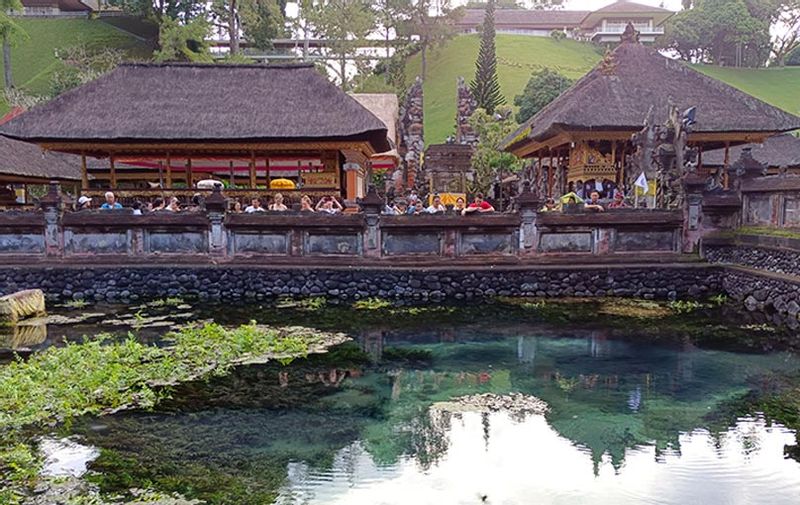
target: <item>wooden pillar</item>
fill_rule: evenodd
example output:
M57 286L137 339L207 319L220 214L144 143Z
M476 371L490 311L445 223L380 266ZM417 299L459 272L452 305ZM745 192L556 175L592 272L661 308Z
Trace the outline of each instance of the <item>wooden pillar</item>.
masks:
M702 162L702 157L703 153L702 144L698 146L698 156L697 173L702 174L703 167Z
M171 161L170 154L166 152L166 189L172 189L172 180Z
M185 177L186 175L186 184L187 188L192 188L193 186L192 161L190 157L187 157L186 168Z
M553 197L552 190L555 172L553 165L553 154L551 149L550 154L548 173L548 177L547 182L548 180L547 195L549 197Z
M110 186L112 189L116 189L117 184L114 158L113 154L109 154L110 168Z
M230 180L229 181L230 186L232 189L235 188L235 175L234 162L231 160L229 163L230 174L229 175Z
M727 190L729 187L729 176L728 171L730 159L729 158L730 153L729 152L730 143L726 141L725 146L724 156L723 175L723 188Z
M83 152L81 155L81 190L88 190L89 188L88 172L87 167L86 157Z
M621 148L620 166L619 173L619 179L617 184L620 192L624 193L625 189L625 184L626 182L625 177L626 151L627 143L623 141Z
M251 151L250 163L249 164L250 186L251 189L255 189L257 185L256 172L255 159L255 155L254 151Z
M613 140L611 149L612 149L611 156L612 154L612 165L615 169L615 183L618 183L619 177L619 169L616 164L617 162L617 140ZM613 198L613 195L610 196Z
M271 175L270 176L269 162L268 158L265 158L264 163L265 161L265 183L267 188L269 189L270 187Z

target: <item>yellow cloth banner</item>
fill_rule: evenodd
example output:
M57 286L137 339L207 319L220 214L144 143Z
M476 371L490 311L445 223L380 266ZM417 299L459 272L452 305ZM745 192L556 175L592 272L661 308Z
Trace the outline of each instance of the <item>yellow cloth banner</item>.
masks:
M443 205L455 205L457 198L463 198L466 204L466 193L438 193L441 199ZM429 194L428 203L430 205L432 205L434 194Z

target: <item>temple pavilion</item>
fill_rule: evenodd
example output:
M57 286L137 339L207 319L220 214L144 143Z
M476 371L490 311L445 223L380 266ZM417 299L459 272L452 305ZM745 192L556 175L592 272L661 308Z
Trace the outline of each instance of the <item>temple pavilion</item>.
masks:
M334 195L342 198L363 193L371 156L391 151L386 125L365 107L325 79L310 65L257 65L151 64L124 64L103 77L72 90L21 115L0 127L0 132L7 137L36 144L45 150L78 155L83 191L94 195L113 188L121 199L169 196L187 197L208 186L197 182L211 179L225 185L227 195L245 197L279 191L290 194ZM357 169L359 177L348 177L345 169Z
M723 171L732 161L729 150L731 146L749 143L761 143L770 136L800 128L800 118L701 73L681 62L666 57L639 42L636 32L629 26L625 39L585 76L524 124L504 141L502 148L521 157L533 158L548 181L546 185L548 195L561 193L580 182L592 187L598 181L628 188L638 174L627 174L625 161L634 149L630 137L641 130L648 117L656 124L664 124L672 103L682 111L696 106L696 122L688 138L688 145L698 147L700 152L698 172L704 175L702 152L716 149L723 149ZM554 180L559 174L563 177L561 184Z

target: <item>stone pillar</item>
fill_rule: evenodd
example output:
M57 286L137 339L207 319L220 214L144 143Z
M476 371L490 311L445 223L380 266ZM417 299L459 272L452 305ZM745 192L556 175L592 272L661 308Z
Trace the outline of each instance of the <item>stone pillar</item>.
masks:
M455 140L457 144L463 144L476 145L478 140L477 135L472 127L469 123L471 117L477 107L477 103L472 94L463 77L457 77L457 84L456 123L456 136Z
M59 257L63 255L64 250L63 229L60 222L63 208L63 201L59 183L53 181L50 183L48 192L40 201L41 208L44 212L45 222L44 238L45 244L45 253L47 257Z
M519 255L523 256L536 254L538 247L538 234L536 226L536 220L537 212L542 204L540 197L531 188L529 181L525 181L523 185L523 190L517 199L517 202L521 215Z
M423 88L421 80L418 76L415 82L407 91L399 112L400 117L399 126L400 139L399 152L405 163L405 178L404 183L407 188L413 188L417 179L417 174L420 169L420 161L424 146Z
M363 237L363 252L365 257L380 257L382 252L382 243L380 231L380 216L385 204L383 200L377 193L374 187L370 186L369 190L366 196L358 201L361 210L365 215L366 227Z
M226 256L227 252L227 234L223 224L227 203L221 191L221 186L215 185L211 195L205 201L205 208L208 214L210 223L209 240L209 251L212 256Z

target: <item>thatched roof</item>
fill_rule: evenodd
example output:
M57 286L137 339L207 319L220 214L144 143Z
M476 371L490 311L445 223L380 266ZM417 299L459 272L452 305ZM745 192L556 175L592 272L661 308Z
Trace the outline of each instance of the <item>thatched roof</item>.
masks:
M13 138L37 142L212 142L352 140L368 140L377 152L389 150L385 125L354 99L329 82L310 65L250 65L148 64L135 63L122 65L103 77L65 93L51 101L34 108L0 127L0 133Z
M542 141L566 130L605 130L634 132L640 130L651 106L654 121L662 122L667 116L670 99L681 109L697 106L697 121L693 131L702 133L721 132L777 133L800 128L800 118L766 103L731 86L703 74L678 61L663 56L653 49L637 43L626 42L621 44L607 57L585 76L524 124L504 141L504 148L511 150L533 141Z
M729 151L729 163L733 163L740 158L743 149L749 148L754 159L768 167L774 168L785 167L789 168L800 167L800 138L796 137L791 134L782 134L768 138L761 144L749 144L731 147ZM711 167L724 165L725 149L716 149L702 153L702 165Z
M63 153L43 152L37 145L10 139L0 136L0 177L7 179L19 178L21 180L40 179L43 183L51 180L74 181L81 181L81 162L78 156Z
M351 93L351 96L383 122L387 129L387 136L390 141L396 144L398 140L397 137L397 124L399 120L399 101L397 95L392 93Z

